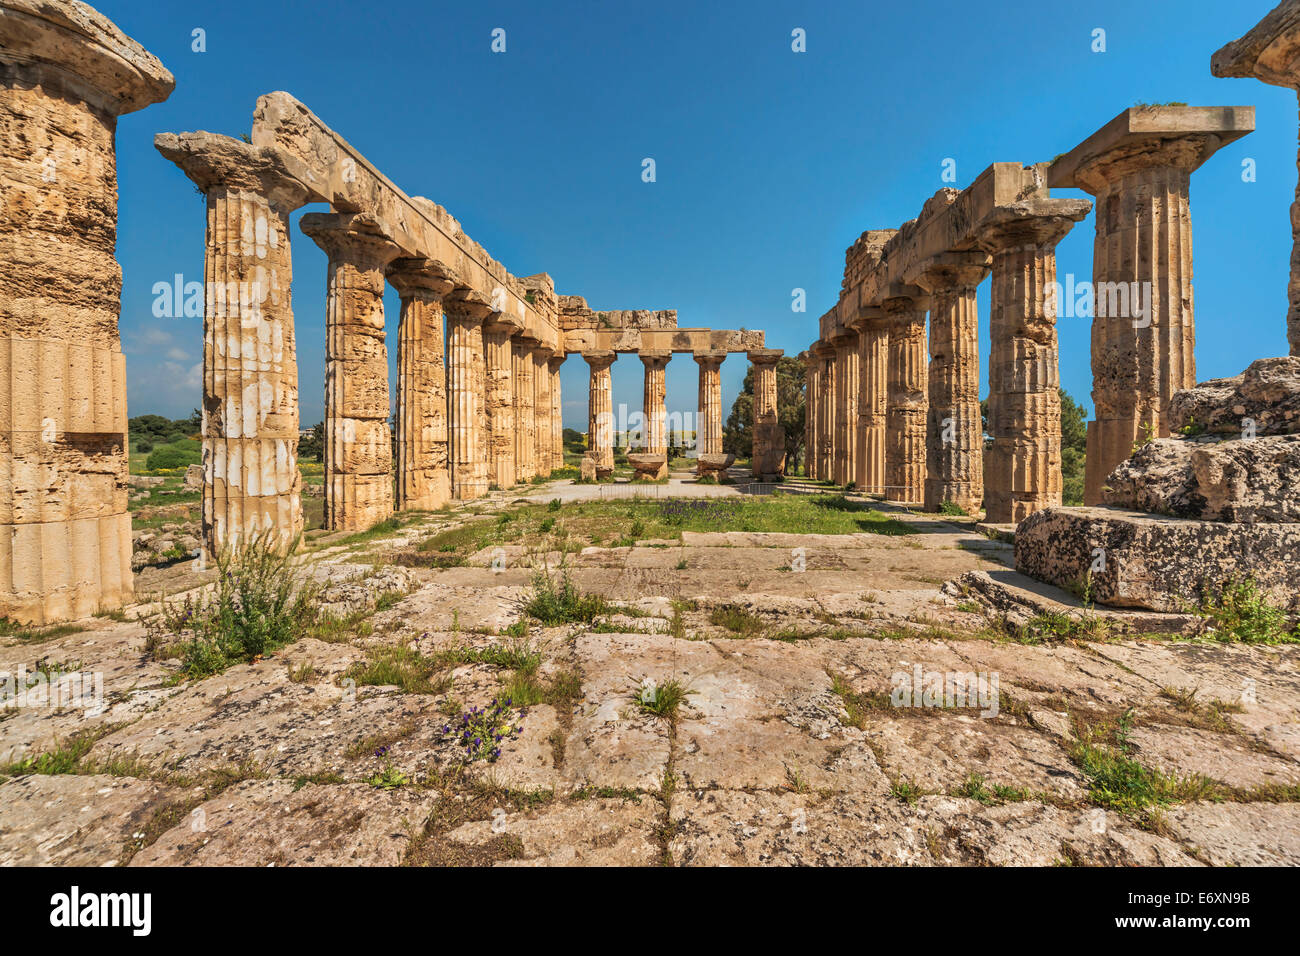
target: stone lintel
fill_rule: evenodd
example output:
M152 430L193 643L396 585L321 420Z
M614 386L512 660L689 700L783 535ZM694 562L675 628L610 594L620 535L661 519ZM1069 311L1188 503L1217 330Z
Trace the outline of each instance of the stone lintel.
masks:
M86 87L99 93L96 105L115 115L134 112L167 99L176 85L173 75L139 43L125 34L109 19L85 3L73 3L66 0L3 0L0 4L0 61L44 65L69 79L74 87Z
M1295 0L1283 0L1251 30L1240 38L1227 44L1211 56L1211 71L1214 76L1228 78L1232 77L1255 78L1273 85L1295 88L1300 86L1300 3Z
M695 329L649 330L628 328L615 330L607 329L582 329L566 331L563 336L563 349L570 353L584 353L594 351L610 351L624 353L663 351L682 354L700 351L723 351L737 353L764 347L764 333L760 330L729 330Z
M1219 149L1253 132L1255 128L1255 109L1249 106L1192 107L1186 106L1141 106L1127 109L1072 150L1053 161L1048 170L1049 188L1078 188L1096 194L1108 182L1137 169L1167 165L1194 171Z

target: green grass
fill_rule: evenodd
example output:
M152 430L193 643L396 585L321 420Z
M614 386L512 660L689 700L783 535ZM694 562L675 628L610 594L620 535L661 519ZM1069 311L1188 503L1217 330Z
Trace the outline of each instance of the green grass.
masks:
M648 684L638 685L634 690L634 698L641 712L671 721L676 721L680 709L689 695L695 693L679 680L673 678L658 684Z
M431 694L442 694L450 690L450 676L439 674L447 666L438 659L427 657L406 646L372 648L368 653L367 661L354 663L344 675L360 686L396 686L406 693Z
M0 637L9 638L25 643L39 643L60 637L82 632L86 630L84 626L77 624L60 624L41 627L22 625L8 618L0 618Z
M1220 796L1218 784L1202 775L1176 776L1145 766L1132 757L1129 740L1133 713L1131 709L1112 724L1104 724L1082 729L1070 751L1070 756L1087 779L1089 797L1097 805L1118 811L1129 813L1161 808L1173 803L1202 799L1214 799Z
M1300 642L1300 627L1292 626L1286 613L1270 604L1251 578L1226 582L1217 596L1211 595L1204 599L1199 611L1211 628L1209 635L1218 642L1273 645Z
M592 623L597 617L609 612L609 605L603 596L596 594L584 594L572 583L567 570L562 570L558 581L547 571L537 572L533 577L530 589L521 606L523 612L549 628L569 623Z
M750 637L759 636L767 627L761 617L743 608L731 605L726 605L712 609L709 619L711 624L721 627L741 637Z

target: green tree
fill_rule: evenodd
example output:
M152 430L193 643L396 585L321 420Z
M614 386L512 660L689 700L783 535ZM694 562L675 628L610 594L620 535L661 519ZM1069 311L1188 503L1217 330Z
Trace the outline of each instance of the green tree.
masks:
M319 462L323 461L324 437L323 423L319 423L312 427L308 434L301 436L298 442L297 453L300 461L310 459Z
M778 422L785 429L786 441L787 469L792 472L802 457L804 444L805 390L805 363L795 357L781 357L776 365ZM740 458L752 458L754 393L753 366L747 371L741 390L724 425L723 438L723 450Z

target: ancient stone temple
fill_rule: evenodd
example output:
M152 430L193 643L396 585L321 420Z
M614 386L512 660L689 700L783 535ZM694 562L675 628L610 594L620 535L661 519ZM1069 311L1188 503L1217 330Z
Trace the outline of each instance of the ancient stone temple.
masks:
M0 5L0 314L0 470L0 614L29 624L83 616L119 606L132 597L131 520L127 512L127 419L125 362L118 337L122 273L115 257L117 220L116 117L167 99L174 80L160 62L103 16L85 5L34 0L4 0Z

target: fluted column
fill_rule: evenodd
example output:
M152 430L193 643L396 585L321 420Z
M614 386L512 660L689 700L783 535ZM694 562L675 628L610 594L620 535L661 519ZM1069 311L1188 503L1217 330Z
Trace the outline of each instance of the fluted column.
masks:
M128 510L126 364L120 345L121 271L114 254L117 224L116 117L166 99L175 84L163 65L105 18L87 16L74 4L25 4L0 10L0 617L37 625L119 607L133 597L131 520Z
M983 499L983 432L980 409L977 288L988 271L988 255L982 253L952 253L935 258L925 266L916 282L931 293L928 384L928 404L926 434L927 467L924 488L924 510L937 512L944 503L954 503L969 513L979 508Z
M397 246L381 232L377 222L365 214L306 214L299 225L329 256L326 319L326 348L324 524L329 530L364 530L389 517L393 510L392 463L388 369L383 299L386 267L400 254Z
M614 466L612 400L612 381L610 369L615 359L615 353L611 351L582 353L590 368L589 389L589 408L588 447L595 460L598 469L612 472Z
M855 470L857 455L859 392L860 347L857 333L846 329L843 334L837 335L833 341L837 354L836 418L834 464L835 483L842 486L856 483Z
M804 428L804 465L805 475L810 478L815 478L816 464L818 456L817 437L817 428L818 362L816 356L810 351L804 351L798 356L805 364L805 405Z
M981 244L993 256L990 319L991 340L988 425L994 443L985 458L985 520L994 523L1017 523L1035 511L1061 502L1062 482L1058 352L1054 297L1049 294L1056 280L1055 247L1074 224L1086 216L1092 205L1086 200L1044 199L1026 201L999 211L982 236Z
M487 468L486 367L482 322L495 311L474 291L458 288L444 302L448 328L448 407L452 496L461 501L485 495L489 484Z
M397 259L388 269L388 280L401 296L401 312L398 335L397 433L396 438L397 508L432 510L445 505L451 497L448 457L446 373L444 353L443 299L454 287L454 281L436 264L428 259Z
M874 307L864 309L859 321L859 339L858 442L855 474L857 487L866 493L883 494L885 483L885 443L888 400L888 354L889 332L883 309Z
M302 532L301 483L296 456L299 433L298 391L291 296L290 213L306 202L307 190L288 174L278 154L233 139L202 134L159 134L154 144L165 157L176 163L207 197L202 420L203 464L202 541L208 557L259 534L283 548Z
M926 345L926 299L918 294L892 297L883 302L889 328L887 366L887 400L885 446L885 500L919 504L923 501L926 470L926 424L928 403Z
M551 472L564 467L563 446L563 422L560 369L566 357L564 351L559 351L548 360L548 370L550 377L550 395L551 399L550 422L552 436L550 470Z
M644 367L643 413L645 421L645 434L644 449L647 454L667 454L666 425L666 367L672 356L672 352L651 350L638 353Z
M518 483L529 482L538 472L534 459L535 449L535 392L533 380L534 364L532 358L532 348L539 344L536 339L521 333L513 339L514 394L516 426L514 440L516 467L516 479Z
M813 349L819 363L817 387L817 468L816 479L828 481L833 481L835 407L834 400L836 389L836 349L828 343L818 341Z
M552 405L551 392L551 378L549 370L549 361L553 354L552 350L543 346L533 350L532 354L535 389L534 401L535 411L534 457L538 474L548 478L552 470L551 463L552 456L551 443L553 430L550 422Z
M484 324L486 416L488 433L487 452L487 472L490 485L503 489L512 487L516 480L515 436L516 430L512 337L521 330L521 323L514 317L497 312L489 315Z
M726 356L725 352L695 353L694 358L699 367L698 416L697 450L700 455L722 455L722 425L720 367Z
M778 349L750 350L747 355L752 365L754 402L753 407L753 446L751 458L751 472L758 477L776 477L784 474L786 459L786 434L779 422L777 365L784 353Z

